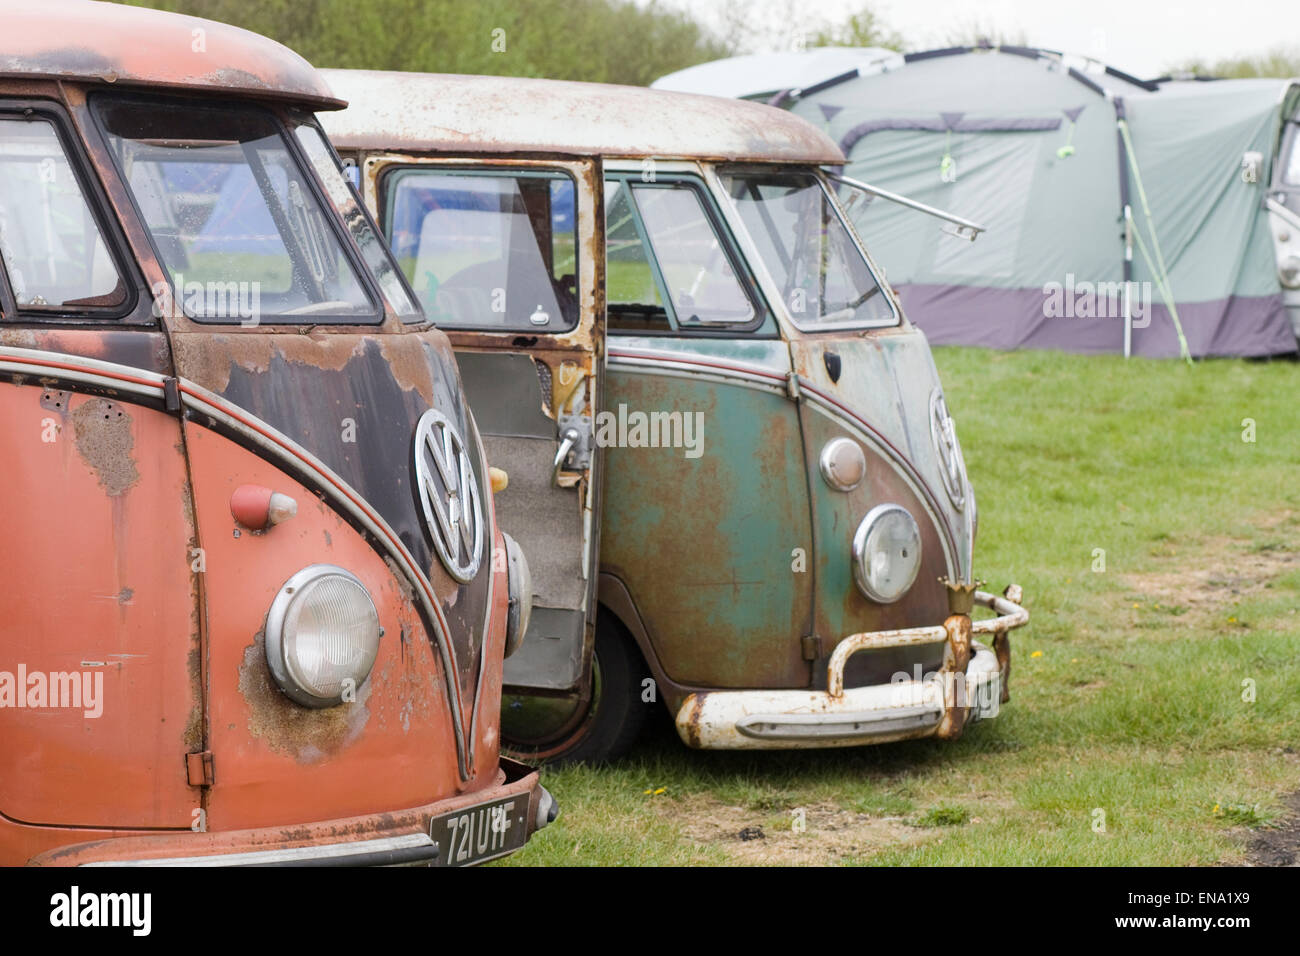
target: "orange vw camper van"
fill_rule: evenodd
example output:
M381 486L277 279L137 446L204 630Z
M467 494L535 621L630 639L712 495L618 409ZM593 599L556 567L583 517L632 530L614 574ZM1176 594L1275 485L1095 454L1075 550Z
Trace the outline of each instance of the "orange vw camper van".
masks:
M535 772L498 756L502 661L526 629L532 599L526 560L494 520L492 480L446 337L431 326L347 183L312 113L343 106L307 62L269 39L208 21L106 3L63 2L7 7L0 53L0 433L6 542L0 552L0 863L474 863L511 852L556 814Z

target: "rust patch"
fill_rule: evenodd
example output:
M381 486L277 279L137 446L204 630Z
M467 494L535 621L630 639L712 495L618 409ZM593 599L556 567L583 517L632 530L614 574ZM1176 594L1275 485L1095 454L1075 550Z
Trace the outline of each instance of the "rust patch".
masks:
M229 385L232 370L236 367L252 373L266 373L277 355L287 362L333 371L341 371L353 356L361 354L369 337L305 331L294 333L266 333L222 334L190 333L175 335L173 343L177 368L183 369L186 376L211 391L223 394Z
M204 738L204 727L201 686L201 651L198 642L194 641L187 656L187 670L191 686L195 691L194 700L182 735L183 745L187 753L202 750Z
M701 745L699 722L707 694L701 693L692 696L689 703L689 711L685 716L685 728L688 746L694 749L700 749Z
M83 461L96 475L100 484L110 496L121 496L139 480L139 474L131 454L133 446L132 419L121 405L102 398L94 398L83 403L71 414L77 449Z
M269 366L271 351L269 345L263 343L263 336L238 336L242 341L237 349L229 335L177 334L172 338L176 367L186 377L214 392L222 393L228 385L232 366L242 358L257 368L260 361L262 368ZM250 356L250 345L263 347Z
M23 329L5 329L0 331L0 346L19 348L35 349L39 348L39 341L35 331Z
M843 153L822 131L787 111L740 100L717 102L711 97L630 87L528 78L406 74L331 69L323 73L351 104L349 110L323 118L328 134L341 149L387 149L464 154L526 154L634 157L673 157L770 163L779 162L843 164Z
M353 357L361 357L368 341L383 340L383 335L341 335L331 332L313 332L252 337L265 338L268 348L278 354L287 362L305 365L324 370L342 371ZM257 371L264 371L266 367L259 367Z
M381 353L395 382L405 391L416 391L428 406L434 405L433 384L430 366L426 357L422 337L414 335L392 336L394 335L376 336Z
M108 331L87 329L6 329L0 332L0 345L5 346L99 359L107 362L164 373L170 369L170 352L165 337L159 333L142 329Z
M442 699L439 677L435 669L423 667L416 656L403 654L390 655L372 681L377 678L385 687L384 693L378 698L375 710L379 728L387 729L392 722L399 726L404 734L409 733L413 722L419 725L427 724L435 712L434 708ZM404 623L395 637L402 640L409 630Z
M187 753L203 749L205 733L205 665L203 641L204 625L202 610L205 606L203 595L202 570L196 567L196 552L199 548L191 485L188 480L181 485L181 500L183 513L190 532L187 542L186 558L191 565L190 582L191 601L189 649L187 656L187 673L193 693L193 702L184 732L184 746ZM177 451L182 455L186 454L183 438L178 442Z
M177 366L186 377L219 394L226 394L235 368L251 374L266 375L277 358L288 364L324 371L343 372L354 359L364 358L367 348L373 344L379 349L383 368L402 391L416 393L430 406L438 404L436 373L425 352L425 336L384 334L380 331L358 334L304 329L296 333L188 334L176 336L175 347Z
M392 577L394 584L399 591L404 602L408 605L414 605L415 599L414 589L407 575L390 555L384 555L384 561Z
M957 695L957 685L952 675L965 674L971 655L971 619L965 614L953 614L944 621L944 627L947 634L942 672L944 677L945 713L935 733L938 739L951 740L960 737L970 714L970 705L963 706Z
M359 737L371 716L367 706L374 675L357 689L357 701L323 709L312 709L293 702L278 689L266 663L263 632L259 632L245 651L239 674L239 690L249 710L247 726L250 734L265 743L274 751L291 756L300 763L313 763L340 752Z

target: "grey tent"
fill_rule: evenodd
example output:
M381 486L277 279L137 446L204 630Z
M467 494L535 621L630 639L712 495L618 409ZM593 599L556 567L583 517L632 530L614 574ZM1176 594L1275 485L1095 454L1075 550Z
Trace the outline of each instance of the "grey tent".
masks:
M1150 356L1273 355L1296 350L1296 332L1287 311L1267 203L1286 120L1295 117L1296 87L1284 80L1144 81L1093 61L1025 47L962 47L902 55L880 50L841 51L811 50L761 64L717 61L663 77L656 87L743 96L781 104L826 130L849 157L845 174L977 221L989 230L973 244L938 234L932 221L891 203L857 202L854 219L915 323L936 343L1055 348L1081 352L1121 352Z

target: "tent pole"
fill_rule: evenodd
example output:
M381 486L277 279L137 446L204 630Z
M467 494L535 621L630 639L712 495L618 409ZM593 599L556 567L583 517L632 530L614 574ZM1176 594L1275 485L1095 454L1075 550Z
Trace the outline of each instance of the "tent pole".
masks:
M1129 173L1126 146L1122 133L1122 125L1126 115L1123 98L1108 93L1116 118L1119 176L1118 180L1124 225L1124 240L1125 244L1123 266L1124 294L1124 319L1123 352L1126 359L1131 358L1132 315L1131 302L1133 223L1128 180Z
M1131 357L1132 319L1132 279L1133 241L1133 223L1131 205L1127 203L1124 208L1125 228L1124 297L1124 355L1126 359Z

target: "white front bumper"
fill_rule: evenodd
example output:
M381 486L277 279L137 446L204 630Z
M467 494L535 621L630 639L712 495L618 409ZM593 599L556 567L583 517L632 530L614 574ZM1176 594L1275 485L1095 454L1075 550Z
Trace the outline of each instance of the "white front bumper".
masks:
M938 673L929 678L846 689L839 698L822 691L724 691L689 695L677 712L676 723L679 734L689 746L705 749L784 749L853 746L930 736L936 732L945 714L945 674ZM982 644L973 643L971 661L965 673L952 676L971 707L969 721L998 716L1003 681L995 654Z
M690 747L702 749L786 749L855 746L938 735L949 737L958 735L967 723L998 715L1005 685L1004 665L992 649L969 638L971 633L994 634L1010 661L1006 632L1027 623L1028 613L1012 599L976 592L976 602L996 610L998 618L974 622L962 617L964 638L942 626L858 634L842 639L830 657L826 690L760 690L708 691L689 694L677 710L675 721L680 738ZM857 651L942 642L949 642L945 667L936 673L917 676L897 675L891 683L844 689L843 670L847 659ZM968 643L969 657L964 670L957 670L951 648L955 636Z

